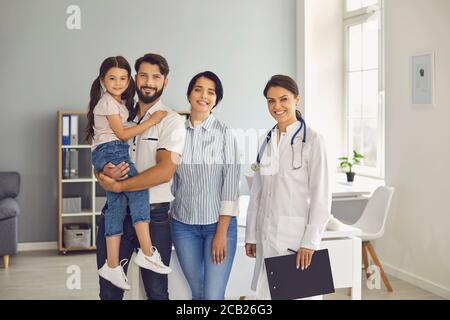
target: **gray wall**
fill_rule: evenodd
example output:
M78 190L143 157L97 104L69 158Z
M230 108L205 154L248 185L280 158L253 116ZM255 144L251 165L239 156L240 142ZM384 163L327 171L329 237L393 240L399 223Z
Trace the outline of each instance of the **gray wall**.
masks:
M69 1L57 0L0 0L0 91L1 95L0 118L0 171L19 171L22 176L20 231L20 242L53 241L57 240L57 225L56 204L57 195L56 154L57 134L56 113L58 109L86 109L91 81L96 77L101 61L108 56L122 54L131 62L146 52L156 52L166 56L171 67L169 86L164 96L165 103L179 110L187 109L185 91L189 80L197 72L210 69L218 74L224 82L225 98L215 113L221 119L233 127L245 129L270 127L272 121L267 112L261 91L271 74L283 73L295 76L296 61L295 28L295 0L166 0L136 1L101 0L91 1L73 0ZM66 9L71 3L81 7L81 30L67 30L66 25Z

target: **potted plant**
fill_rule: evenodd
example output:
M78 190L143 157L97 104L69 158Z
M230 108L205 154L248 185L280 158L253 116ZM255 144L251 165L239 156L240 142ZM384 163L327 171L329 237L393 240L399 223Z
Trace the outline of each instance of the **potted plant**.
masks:
M348 168L348 172L346 172L348 182L353 182L354 180L355 173L352 171L352 167L359 164L364 157L362 154L360 154L354 150L353 151L353 158L350 162L348 157L340 157L339 160L341 161L340 166L342 168Z

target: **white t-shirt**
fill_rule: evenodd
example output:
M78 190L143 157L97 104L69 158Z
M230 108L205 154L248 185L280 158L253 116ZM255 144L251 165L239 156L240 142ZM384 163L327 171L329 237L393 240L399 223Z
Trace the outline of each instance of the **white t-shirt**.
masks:
M94 116L94 134L92 144L92 150L94 150L98 145L112 141L119 140L110 126L108 121L107 116L112 115L119 115L123 126L125 127L129 126L127 120L129 116L129 112L124 104L119 102L107 92L105 92L95 107L93 112Z
M149 128L140 135L130 140L130 155L131 159L136 165L138 172L144 171L156 165L156 159L157 151L162 149L182 155L184 147L186 134L185 122L185 118L181 116L175 111L164 105L161 100L149 109L140 122L147 120L155 111L161 110L169 112L159 123ZM158 203L171 202L174 198L171 191L172 178L169 182L158 185L149 189L150 193L150 203L154 204ZM136 117L133 122L137 124L139 118Z

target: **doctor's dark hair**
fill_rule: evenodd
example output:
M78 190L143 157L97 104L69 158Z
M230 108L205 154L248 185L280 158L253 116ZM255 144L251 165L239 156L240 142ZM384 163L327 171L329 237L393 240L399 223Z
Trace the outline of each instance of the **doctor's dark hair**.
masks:
M116 67L121 69L125 69L128 73L129 84L126 90L121 94L121 99L125 101L125 105L129 113L131 114L134 108L135 83L131 75L131 68L129 63L124 57L120 56L116 56L114 57L110 57L105 59L100 66L99 75L92 84L90 92L90 98L88 114L87 113L88 122L85 130L86 134L85 138L87 142L91 142L94 134L94 115L93 111L103 94L103 88L102 90L101 80L105 77L107 73L111 68Z
M299 96L299 91L297 83L291 77L284 75L273 75L266 85L263 92L265 98L267 99L267 94L270 88L275 87L281 87L291 92L295 97ZM300 111L296 109L296 116L299 121L301 117L302 117L302 115Z
M160 55L152 53L149 53L144 55L144 56L137 59L134 66L136 72L138 72L139 68L142 63L148 63L152 65L157 65L159 68L161 74L165 77L167 77L170 71L168 63L166 59Z
M198 79L202 77L206 78L214 82L215 86L216 102L213 108L215 108L223 98L223 87L221 81L218 76L214 73L210 71L206 71L199 73L192 78L188 86L187 93L187 95L188 99Z

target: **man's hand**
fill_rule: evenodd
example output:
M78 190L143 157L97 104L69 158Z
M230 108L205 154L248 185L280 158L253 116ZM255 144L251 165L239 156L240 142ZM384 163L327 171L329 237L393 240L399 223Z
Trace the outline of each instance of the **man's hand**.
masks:
M121 182L113 179L109 177L102 173L97 173L96 175L99 183L103 188L107 191L118 193L122 192L121 186Z
M116 166L114 164L110 163L106 164L103 169L103 174L115 180L119 181L124 180L128 178L129 166L129 164L125 162L122 162Z

